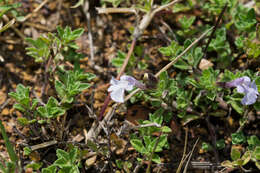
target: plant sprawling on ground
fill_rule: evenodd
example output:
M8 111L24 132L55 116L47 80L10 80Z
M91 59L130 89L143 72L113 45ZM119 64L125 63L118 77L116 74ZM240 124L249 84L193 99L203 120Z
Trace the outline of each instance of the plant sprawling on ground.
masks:
M22 42L15 44L20 44L24 47L23 56L30 60L33 65L26 67L27 62L21 65L26 69L36 65L39 70L34 73L36 77L29 82L16 81L11 79L15 87L7 90L7 85L1 81L0 86L7 91L12 111L11 119L15 120L14 134L18 134L19 141L14 148L13 137L8 137L11 130L7 128L5 116L0 117L0 130L7 157L0 157L0 172L7 173L25 172L62 173L77 173L86 171L113 172L168 172L173 170L187 172L187 166L206 169L210 166L196 166L196 162L209 161L212 169L227 171L260 171L260 141L259 131L260 101L259 97L260 85L260 4L255 0L248 1L230 0L175 1L167 0L158 1L148 0L102 0L95 2L80 0L76 3L52 1L52 10L56 8L54 4L59 4L56 14L63 15L67 10L75 12L77 21L68 26L63 23L54 30L47 32L34 34L26 39L19 30L26 26L42 28L34 23L27 22L33 15L37 16L37 11L23 16L29 9L28 2L0 1L0 32L8 43L7 33L15 32L22 37ZM119 37L121 33L125 34L119 45L105 49L96 47L112 45L111 41ZM126 31L116 30L118 25L112 26L116 17L128 26ZM88 29L72 26L82 22L78 14L88 19ZM44 0L39 6L45 13L52 12ZM109 34L107 43L100 43L98 36ZM95 24L104 29L104 33L91 28ZM101 16L111 21L102 27ZM88 51L81 50L85 42L89 45ZM106 14L96 14L88 11L92 9ZM1 112L9 103L5 102L0 107ZM90 14L95 16L98 21L90 20ZM132 45L126 44L132 40ZM111 52L113 58L108 57ZM120 74L114 79L116 73ZM136 19L133 23L133 15ZM95 9L96 4L100 7Z

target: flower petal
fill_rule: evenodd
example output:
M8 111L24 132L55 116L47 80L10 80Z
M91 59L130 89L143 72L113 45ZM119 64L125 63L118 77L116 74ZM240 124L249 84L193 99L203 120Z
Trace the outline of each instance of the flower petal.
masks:
M250 105L255 103L257 98L257 94L253 88L249 88L246 92L246 94L242 100L241 103L244 105Z
M134 78L134 77L126 75L122 75L124 76L121 76L120 80L125 80L129 82L129 85L132 85L137 87L141 89L145 89L145 85ZM129 91L133 89L132 88L131 86L129 89L125 89Z
M238 78L236 79L226 83L226 87L230 88L233 87L237 87L237 86L242 84L244 80L243 78Z
M112 91L110 95L112 100L114 100L116 102L123 103L124 101L124 89L122 88L118 88L120 89L114 90Z
M240 93L245 93L246 91L247 88L248 90L248 87L243 85L238 85L237 88L237 92ZM245 89L245 87L246 87L246 88Z
M135 85L136 81L137 81L134 77L126 75L124 75L119 78L121 79L119 80L126 81L130 84L128 85Z
M247 85L248 87L251 83L251 79L247 76L245 76L240 78L244 79L243 80L243 84Z
M252 87L255 91L258 96L259 94L258 89L256 84L254 80L251 84L251 89Z
M118 80L113 77L112 78L110 81L110 84L112 85L116 85L120 82Z
M112 85L108 88L108 92L112 92L112 91L120 89L121 88L117 85Z

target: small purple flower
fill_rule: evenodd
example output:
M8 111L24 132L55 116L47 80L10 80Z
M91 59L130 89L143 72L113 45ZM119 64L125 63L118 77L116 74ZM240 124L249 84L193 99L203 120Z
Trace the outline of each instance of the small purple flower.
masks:
M120 80L116 80L113 76L110 82L111 86L108 89L109 92L111 92L110 95L112 100L114 100L116 102L123 103L124 101L124 94L125 90L129 91L133 89L134 86L139 87L137 88L145 89L145 85L138 81L134 78L130 76L126 75L124 75L120 77Z
M246 76L243 77L239 78L238 78L230 82L228 82L226 83L226 87L230 88L232 87L236 87L238 93L244 93L245 95L242 100L241 103L244 105L250 105L255 103L258 96L259 95L257 87L255 83L255 81L251 82L250 78Z

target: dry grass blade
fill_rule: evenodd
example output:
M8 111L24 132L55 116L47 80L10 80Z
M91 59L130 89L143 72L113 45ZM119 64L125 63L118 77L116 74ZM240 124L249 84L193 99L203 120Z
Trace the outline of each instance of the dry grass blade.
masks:
M22 22L26 21L28 19L35 13L39 11L49 0L46 0L42 2L38 7L33 10L33 12L25 16Z
M10 27L15 23L15 19L13 19L10 21L2 27L0 27L0 33L4 31Z
M45 142L40 144L35 145L30 147L32 151L33 151L44 148L54 145L58 143L56 140L52 140L52 141Z
M188 134L188 128L186 128L185 131L185 140L184 149L181 161L176 172L176 173L180 173L182 166L185 160L187 148Z
M96 8L96 9L98 13L98 14L102 14L117 13L132 13L137 14L136 10L134 9L136 8Z
M158 72L154 75L157 77L162 73L167 70L174 64L186 53L197 43L211 31L214 27L212 27L205 32L197 39L191 44L179 55L172 61L169 63Z
M199 138L198 138L195 143L193 147L190 155L184 169L183 173L186 173L188 168L189 163L191 159L191 157L197 144L199 140Z

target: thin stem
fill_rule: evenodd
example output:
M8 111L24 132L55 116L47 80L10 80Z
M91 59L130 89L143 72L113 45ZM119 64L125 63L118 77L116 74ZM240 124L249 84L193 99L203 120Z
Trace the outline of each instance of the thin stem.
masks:
M118 81L124 72L131 56L133 52L136 42L136 41L135 37L132 41L131 46L128 52L126 59L125 59L123 64L118 75L117 76L116 78ZM109 93L105 100L100 112L100 114L98 118L99 121L102 120L104 113L111 99L110 96L110 95Z
M204 54L203 58L207 57L206 56L206 52L209 45L212 39L215 32L216 31L221 19L222 18L225 11L227 7L227 4L229 3L226 3L219 16L215 25L212 33L211 34L209 39L203 52L204 52Z
M179 55L172 61L169 63L158 72L154 75L157 77L162 73L167 70L174 64L186 53L197 43L213 29L213 27L212 27L205 32L191 44Z
M125 70L129 60L134 50L134 48L136 44L136 38L133 38L130 49L129 49L126 59L125 59L123 64L120 70L119 74L118 74L116 79L119 80L122 75L123 74Z
M163 5L159 7L154 10L154 13L156 13L165 9L171 6L179 1L182 1L180 0L176 0L174 1L173 1L167 4Z
M105 111L111 99L110 95L109 93L105 100L100 112L100 114L98 118L99 121L101 121L103 117Z
M94 58L94 51L93 40L91 28L91 18L89 10L89 2L90 4L89 0L85 2L84 6L82 6L82 8L84 12L87 22L88 34L89 43L90 53L90 58L93 62Z
M162 131L160 131L159 135L155 144L152 152L150 156L148 166L146 170L146 173L150 173L150 170L153 156L158 145L160 138L162 134Z
M190 154L184 169L183 173L186 173L188 168L189 163L192 156L192 154L194 151L197 144L199 140L199 138L198 138L195 143Z
M244 120L247 122L245 122L241 125L240 126L237 130L236 133L237 133L243 130L244 126L247 124L248 120L248 114L249 110L246 108L245 107L245 111L242 118L244 119L243 122ZM245 120L245 119L246 119L247 120Z
M115 13L132 13L137 14L137 12L135 8L96 8L96 9L98 13L98 14L102 14L106 13L104 14Z
M23 21L21 22L24 22L28 19L35 13L39 11L49 0L46 0L42 2L38 7L33 10L33 12L25 16Z
M185 140L184 149L181 161L176 172L176 173L180 173L182 166L185 160L187 147L188 137L188 128L185 128Z
M65 126L67 115L67 113L65 113L62 118L61 123L61 127L59 135L60 140L64 139L63 138L64 130L65 130Z

